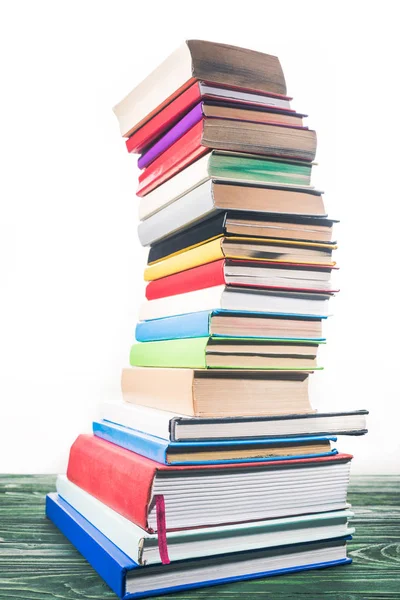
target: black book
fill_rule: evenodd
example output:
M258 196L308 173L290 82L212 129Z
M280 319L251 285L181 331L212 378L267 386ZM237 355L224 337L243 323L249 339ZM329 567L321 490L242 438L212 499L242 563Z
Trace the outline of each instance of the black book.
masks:
M332 235L333 225L336 221L323 217L313 217L286 215L262 215L237 211L223 211L210 218L200 222L158 242L151 246L148 257L148 264L155 262L173 254L222 236L274 239L293 240L305 242L332 243Z

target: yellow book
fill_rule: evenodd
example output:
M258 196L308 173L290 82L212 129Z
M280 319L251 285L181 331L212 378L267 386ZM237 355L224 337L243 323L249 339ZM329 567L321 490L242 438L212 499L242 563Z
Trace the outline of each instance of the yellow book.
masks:
M225 258L229 259L271 262L282 264L302 264L316 266L334 267L336 263L332 259L332 250L336 248L336 244L326 244L315 242L302 242L291 240L270 239L242 237L221 237L210 240L200 245L177 252L147 266L144 273L144 281L151 281L201 265Z

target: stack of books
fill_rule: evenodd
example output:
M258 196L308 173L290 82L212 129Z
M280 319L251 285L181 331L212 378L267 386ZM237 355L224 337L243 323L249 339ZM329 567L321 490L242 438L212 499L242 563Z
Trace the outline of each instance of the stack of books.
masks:
M305 126L305 116L292 110L280 64L276 57L226 45L190 39L114 108L129 152L139 153L139 241L150 248L144 277L148 283L130 356L131 367L122 371L122 400L104 403L91 435L80 435L71 448L67 475L57 477L57 493L47 496L47 514L122 599L349 563L345 544L354 530L348 523L352 515L346 500L351 457L335 450L336 435L358 435L366 432L365 410L342 413L319 413L310 406L308 380L317 367L317 347L325 342L322 325L328 314L328 301L335 291L332 281L333 221L327 217L321 192L310 185L311 172L316 150L316 134Z

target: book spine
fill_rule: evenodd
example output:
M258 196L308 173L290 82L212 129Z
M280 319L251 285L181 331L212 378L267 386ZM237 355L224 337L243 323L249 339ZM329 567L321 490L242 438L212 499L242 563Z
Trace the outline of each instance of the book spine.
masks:
M139 322L136 327L135 335L137 342L162 341L160 340L178 339L209 336L209 326L211 311L202 311L197 313L193 313L160 319L156 319L149 321Z
M138 160L138 168L143 169L149 166L153 161L170 147L184 135L184 134L201 120L203 115L202 107L202 103L199 103L173 127L143 154L142 154Z
M206 349L208 338L197 338L150 342L134 344L131 349L130 358L130 362L131 366L146 367L186 368L206 368Z
M197 103L199 102L201 97L198 83L196 82L163 109L126 140L126 145L128 152L133 153L141 152L145 147L149 145L165 131L176 124L184 115L188 111Z
M75 547L109 586L121 599L124 595L126 571L133 569L138 566L132 561L89 522L56 494L48 494L46 498L46 515Z
M145 294L147 299L150 300L184 293L214 286L226 284L224 268L226 260L222 259L185 270L153 281L147 285Z
M138 234L140 242L144 246L151 245L174 234L181 228L191 225L210 214L213 210L212 181L208 180L190 191L140 223L138 227Z
M115 510L141 527L148 530L147 523L147 513L153 480L157 464L135 453L127 451L114 444L105 441L95 436L83 434L79 436L71 447L67 473L68 479L111 508ZM129 495L126 494L126 488L129 488Z
M137 192L138 197L144 196L151 191L172 177L195 160L210 150L201 144L203 124L199 122L163 153L139 176L139 184Z
M217 238L211 241L182 252L168 258L161 260L146 267L144 273L144 277L145 281L152 281L185 271L210 263L217 261L224 258L224 254L222 246L222 242L223 238ZM225 283L225 279L221 279L221 285ZM211 271L215 268L211 266Z
M148 257L148 265L155 262L173 255L178 252L191 249L221 236L225 233L225 227L226 213L218 213L215 217L199 223L195 226L181 232L179 232L163 241L151 246Z
M225 286L216 286L211 288L207 288L197 291L150 301L146 300L140 307L139 316L140 321L146 321L150 320L181 315L185 315L202 311L214 311L221 308L221 299Z
M94 435L128 450L135 452L150 459L162 464L167 464L166 453L168 446L168 441L145 433L140 431L124 427L116 423L108 422L103 420L93 422L92 427Z

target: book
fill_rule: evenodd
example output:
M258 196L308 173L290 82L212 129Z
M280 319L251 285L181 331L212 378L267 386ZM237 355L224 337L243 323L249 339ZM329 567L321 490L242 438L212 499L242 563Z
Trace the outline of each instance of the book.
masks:
M176 562L170 564L141 566L130 558L77 511L57 494L47 494L46 499L46 515L76 548L98 573L119 598L126 600L203 587L244 580L263 578L288 573L348 564L352 561L346 557L346 542L350 537L332 539L236 553Z
M188 368L195 369L205 368L266 369L279 370L283 369L294 370L313 370L317 369L316 358L319 342L304 340L273 340L266 338L228 338L202 337L138 343L132 345L130 355L130 362L131 366L147 367Z
M198 337L228 337L298 339L304 339L313 341L325 341L322 332L322 318L304 317L293 317L253 313L244 314L226 311L202 311L195 313L191 313L139 322L136 326L135 337L138 342L157 341L172 339L180 339Z
M167 532L166 537L169 562L258 549L348 536L354 534L354 528L349 526L349 521L355 516L349 509L334 512L314 514L224 526ZM149 533L105 505L70 481L64 475L57 477L56 487L59 496L85 518L133 561L142 566L162 563L157 535Z
M213 150L188 166L173 177L149 193L145 197L139 198L139 219L144 220L159 210L203 183L211 179L217 182L226 183L272 184L278 186L310 187L311 171L312 166L306 163L292 161L257 155L251 155L235 152L226 152Z
M93 421L92 428L94 435L165 465L233 464L247 462L269 462L283 459L288 460L299 458L312 458L337 454L337 450L331 447L330 442L335 442L337 438L324 436L309 436L293 438L277 438L269 440L239 440L204 442L172 442L133 428L105 420Z
M247 440L256 440L260 441L271 438L313 436L363 435L367 433L366 424L367 410L327 413L311 411L294 414L288 414L233 416L222 416L217 410L214 417L210 416L190 417L173 411L173 401L168 401L160 409L132 404L136 399L136 390L130 388L128 402L108 402L103 404L101 413L104 420L117 423L129 428L142 431L166 442L185 442ZM194 385L198 385L194 375ZM194 402L202 401L195 397ZM182 403L183 412L187 411ZM213 382L209 381L210 389Z
M168 104L137 130L125 141L128 152L138 153L148 147L164 133L173 126L198 103L202 100L215 107L225 107L245 109L263 109L268 110L269 114L275 113L277 117L282 114L287 118L293 116L294 120L292 124L296 124L300 118L307 115L299 115L290 108L290 100L283 96L258 94L235 89L230 89L211 85L197 81Z
M137 425L132 425L130 420L132 404L144 406L173 412L170 418L178 414L200 417L215 417L276 415L313 412L310 403L308 393L309 373L303 372L248 370L203 370L196 370L185 368L159 368L151 369L145 367L122 369L121 387L124 400L124 404L106 403L107 411L103 406L102 418L140 429ZM157 421L159 414L152 414L153 421ZM144 420L148 417L145 411Z
M215 149L256 154L311 163L315 159L316 149L316 135L314 130L267 124L216 118L204 118L183 134L163 152L140 174L137 195L144 196L202 156Z
M277 112L259 109L244 108L236 106L216 105L205 102L200 102L185 115L171 128L152 144L144 150L138 160L138 168L141 169L147 168L150 164L185 134L190 129L199 122L203 122L203 132L205 135L205 127L209 119L231 120L230 126L234 128L237 127L240 132L244 131L245 126L241 123L253 123L288 127L306 129L303 125L303 116L293 112L286 112L281 111ZM127 146L128 152L132 146L130 143L131 138L127 140ZM259 131L263 131L262 127Z
M257 289L229 286L216 286L152 300L147 300L141 305L139 313L139 320L143 321L203 311L221 310L243 312L243 313L256 312L267 314L298 316L323 317L327 316L328 304L330 295L317 293Z
M260 272L264 268L269 268L290 266L299 268L306 266L310 268L316 267L325 268L329 272L336 264L332 257L332 250L336 249L336 245L308 242L286 241L270 239L254 238L235 236L221 237L177 253L148 265L144 272L144 280L149 281L202 266L207 265L206 270L214 268L208 265L221 259L232 259L236 265L236 270L243 269L253 261L253 267ZM234 265L230 260L231 270L234 269Z
M138 227L139 240L143 246L151 245L207 218L214 216L220 211L234 210L252 212L255 220L260 214L264 216L276 214L297 215L316 217L322 217L326 214L321 192L310 188L304 188L245 185L234 185L226 183L220 183L209 180L179 198L140 223Z
M71 447L67 473L68 479L111 508L147 531L162 533L169 530L217 525L319 512L347 509L346 496L350 467L351 455L342 454L310 459L281 460L273 462L184 466L163 465L95 436L82 434L78 437Z
M340 291L333 288L330 280L331 268L316 267L312 265L297 265L247 260L236 260L220 259L154 279L147 284L145 292L146 298L150 300L173 295L185 293L218 285L232 285L236 287L289 290L311 292L320 292L328 294Z
M113 108L119 123L121 135L126 137L130 135L193 84L197 80L224 87L267 94L286 95L286 86L282 70L277 57L246 49L202 40L187 40L137 86L120 102Z
M331 269L308 264L277 263L261 261L220 259L205 263L187 269L176 271L171 274L155 277L155 273L149 270L145 277L151 279L146 288L145 294L147 299L151 300L167 296L185 293L218 285L267 289L274 289L324 293L329 294L340 291L333 288L331 281ZM160 265L162 263L155 263L151 266ZM179 264L174 268L180 269ZM163 268L168 267L164 263Z
M149 250L148 259L148 265L158 261L164 258L169 257L186 249L193 248L217 238L225 237L260 238L287 240L336 244L332 239L333 221L326 218L310 218L298 216L293 217L281 215L273 215L263 218L263 215L257 215L234 211L218 212L212 217L190 227L184 228L179 232L153 244Z

